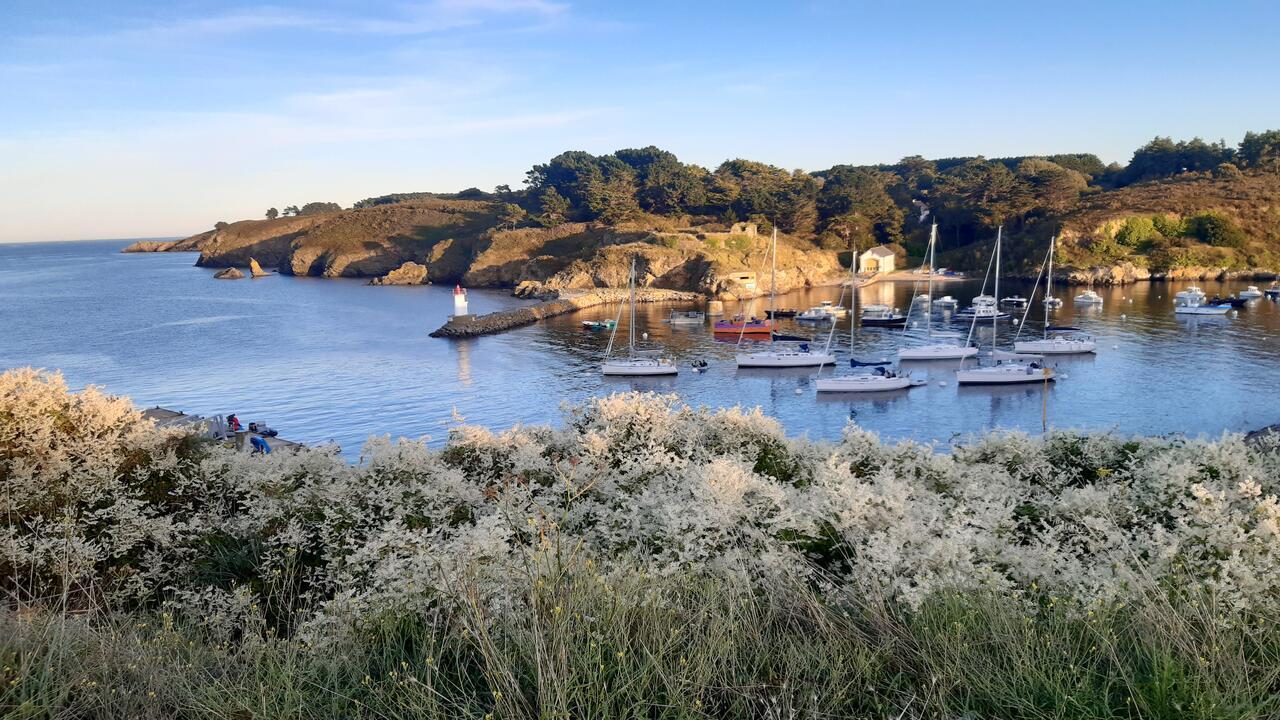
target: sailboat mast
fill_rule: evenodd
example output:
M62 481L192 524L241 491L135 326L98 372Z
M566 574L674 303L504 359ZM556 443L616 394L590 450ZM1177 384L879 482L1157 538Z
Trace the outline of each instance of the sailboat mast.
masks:
M1046 294L1043 302L1044 308L1044 324L1043 335L1046 340L1048 336L1050 305L1049 300L1052 296L1053 259L1056 242L1056 235L1051 237L1047 268Z
M777 250L777 232L776 227L773 229L771 251L772 255L771 274L770 286L771 290L770 301L770 309L769 318L772 320L776 319L776 272Z
M636 260L633 256L630 275L630 305L629 328L629 340L630 348L634 353L635 347L636 301Z
M850 281L851 304L850 321L850 345L851 361L854 351L854 339L857 314L857 296L858 288L856 271L857 265L857 251L851 252Z
M996 244L995 276L994 285L994 293L996 304L993 314L993 354L995 349L997 341L996 334L998 332L999 308L999 282L1001 266L1002 224L998 229Z
M929 250L929 271L927 295L928 295L928 303L926 307L926 320L927 334L928 338L932 339L932 307L935 259L936 251L936 238L937 224L935 220L931 227Z

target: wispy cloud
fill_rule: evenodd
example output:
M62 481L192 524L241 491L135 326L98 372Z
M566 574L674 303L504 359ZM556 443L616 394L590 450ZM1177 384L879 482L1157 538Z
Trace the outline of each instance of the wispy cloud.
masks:
M174 18L151 18L120 29L94 35L96 39L123 41L156 40L181 41L202 38L236 36L273 30L290 29L339 34L356 34L398 36L413 36L500 23L523 23L544 26L567 17L570 5L550 0L432 0L398 5L379 16L366 9L358 14L327 13L313 10L302 10L263 5L221 14Z

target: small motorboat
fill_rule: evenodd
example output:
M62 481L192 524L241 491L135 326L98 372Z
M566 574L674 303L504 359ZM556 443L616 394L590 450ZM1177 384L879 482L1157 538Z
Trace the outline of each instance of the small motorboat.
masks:
M1214 297L1202 304L1209 305L1229 304L1234 308L1244 308L1247 304L1250 298L1227 296L1229 297L1223 298L1216 295Z
M698 311L686 311L682 312L676 311L672 311L671 316L666 320L669 324L676 325L701 325L705 323L705 313Z
M841 304L837 304L832 301L821 301L820 305L817 307L831 313L832 314L837 317L846 317L849 311Z
M1076 304L1100 306L1104 304L1103 298L1097 293L1091 289L1089 289L1079 294L1073 299Z
M799 311L790 308L786 309L766 310L766 317L771 319L784 318L792 318L796 317Z
M745 334L749 335L762 334L767 335L771 333L773 328L773 323L771 319L764 319L753 317L749 318L740 314L730 319L715 321L713 328L716 334Z
M1028 300L1020 295L1012 295L1001 299L1000 304L1018 307L1026 307L1028 304Z
M860 324L865 327L906 327L907 317L896 310L885 305L868 305L863 308L860 317Z
M1247 300L1259 298L1265 294L1256 286L1250 285L1244 290L1239 292L1238 296Z
M1224 315L1232 310L1232 306L1226 303L1214 305L1195 302L1189 302L1175 306L1174 314L1185 315Z
M953 316L953 320L962 321L1001 321L1011 319L1011 315L1000 310L997 306L996 298L989 295L980 295L974 298L972 305L960 311Z
M940 308L954 308L958 306L958 302L957 299L949 295L945 295L933 301L933 305Z
M582 325L585 329L592 330L612 330L616 325L616 321L611 319L607 319L603 320L590 320L582 321Z
M1058 308L1063 306L1063 300L1057 297L1050 296L1043 299L1044 306L1051 308Z
M1192 285L1186 289L1178 292L1174 296L1173 301L1176 306L1190 304L1200 305L1204 304L1207 297L1205 293L1198 286Z
M1274 282L1270 287L1263 291L1266 298L1273 299L1273 300L1280 299L1280 282Z
M794 319L801 322L810 322L814 323L833 322L836 320L835 314L829 310L820 306L814 306L794 316Z

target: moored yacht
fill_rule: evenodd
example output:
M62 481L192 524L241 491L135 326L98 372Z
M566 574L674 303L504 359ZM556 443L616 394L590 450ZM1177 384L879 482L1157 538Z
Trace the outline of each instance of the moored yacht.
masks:
M1263 296L1264 293L1256 286L1250 285L1244 290L1239 292L1238 295L1240 298L1255 299Z
M896 308L877 304L864 307L860 316L861 325L865 327L906 327L907 317L898 312Z
M875 367L873 371L826 378L819 377L815 383L817 393L842 392L879 392L894 391L925 384L926 381L913 378L910 373L899 373L885 368L882 363L874 363ZM850 314L849 330L850 334L850 365L855 368L868 365L859 362L852 357L856 333L856 324L857 288L855 278L851 285L853 289L852 303L855 311ZM851 274L857 270L855 264L851 269Z
M1061 326L1046 326L1043 339L1015 342L1014 348L1016 353L1038 355L1059 355L1092 353L1096 351L1096 341L1089 334L1078 328Z
M621 308L618 319L614 321L602 369L603 374L607 376L651 376L674 375L678 374L678 368L671 359L664 357L660 349L639 349L636 345L636 301L635 294L636 272L636 261L633 257L629 280L630 300L628 356L622 357L612 357L612 352L617 332L617 324L621 317Z
M995 297L990 295L980 295L975 297L972 304L956 313L952 319L962 321L1003 321L1011 319L1012 315L999 309Z
M1074 299L1075 304L1096 305L1100 306L1104 304L1103 298L1097 293L1090 288L1079 294Z
M1035 382L1048 382L1054 380L1054 370L1043 365L1043 358L1036 356L1015 356L1008 363L1003 359L996 359L994 365L969 368L962 367L956 371L956 382L961 385L983 385L987 386L1019 384ZM998 228L993 257L995 272L995 292L998 297L999 283L1002 228ZM998 337L997 326L998 320L992 315L992 353L993 359L1002 355L995 348ZM974 316L971 332L979 320ZM975 308L979 307L975 299ZM984 302L983 307L989 306Z
M1050 304L1044 303L1044 331L1041 339L1022 341L1015 339L1014 348L1015 352L1037 355L1059 355L1095 353L1096 343L1091 336L1078 328L1063 326L1053 326L1049 324ZM1047 272L1046 281L1046 293L1052 286L1052 266L1056 243L1056 236L1051 239L1046 259Z
M928 337L925 344L913 347L900 347L898 354L899 360L929 360L960 359L974 355L978 352L977 348L970 346L967 340L951 336L947 339L935 338L931 318L927 310L932 303L933 271L934 257L936 250L936 241L937 223L931 226L930 241L927 251L929 267L929 278L927 294L916 298L925 298L925 302L921 303L925 308L926 329Z
M813 349L808 341L780 343L764 349L736 354L735 360L738 368L780 368L819 367L835 362L835 357L830 351L830 344L834 329L834 323L825 348L818 350ZM776 268L777 234L775 229L771 246L771 277L770 310L775 309L776 299Z

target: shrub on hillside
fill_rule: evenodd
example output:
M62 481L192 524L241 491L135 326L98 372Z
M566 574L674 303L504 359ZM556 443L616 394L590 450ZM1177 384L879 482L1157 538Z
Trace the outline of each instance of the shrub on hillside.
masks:
M1128 247L1135 248L1146 245L1154 240L1163 236L1155 226L1153 218L1142 216L1134 216L1126 219L1124 223L1116 233L1115 240L1120 244Z
M1247 238L1237 223L1229 217L1221 213L1213 211L1207 211L1188 218L1186 222L1187 233L1205 243L1219 247L1242 248L1247 244Z

